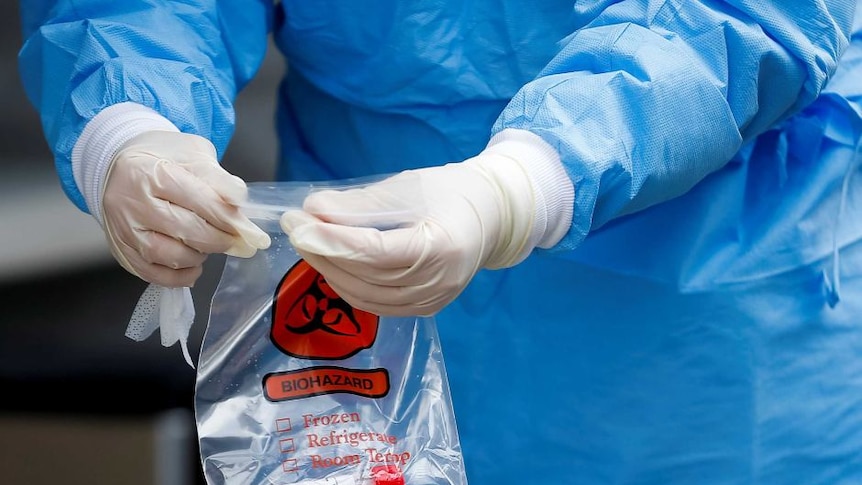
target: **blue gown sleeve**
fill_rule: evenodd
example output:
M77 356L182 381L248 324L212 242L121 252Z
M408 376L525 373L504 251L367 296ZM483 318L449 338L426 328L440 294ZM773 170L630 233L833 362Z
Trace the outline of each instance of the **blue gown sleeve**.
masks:
M497 120L493 133L509 128L525 129L537 134L557 149L576 189L575 210L570 231L554 249L571 249L578 245L589 232L622 215L629 214L685 193L704 177L726 164L745 142L804 107L819 95L849 41L856 0L757 1L753 0L709 1L626 0L578 2L575 7L575 31L562 42L559 52L537 76L516 94ZM583 25L576 24L579 18L592 19Z
M185 1L151 0L119 1L107 0L22 0L20 4L25 42L19 54L19 70L28 97L40 113L44 133L54 154L56 167L66 194L81 210L87 210L82 196L74 181L71 166L71 151L85 124L103 109L114 104L129 101L150 107L175 124L181 131L206 137L213 142L221 157L233 132L234 124L233 102L238 91L254 76L264 57L273 13L272 2L244 0L189 0Z

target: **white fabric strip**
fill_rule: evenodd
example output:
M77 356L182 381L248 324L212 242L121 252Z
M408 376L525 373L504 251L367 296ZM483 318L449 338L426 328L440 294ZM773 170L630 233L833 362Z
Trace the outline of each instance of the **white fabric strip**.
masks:
M519 162L529 178L534 191L536 205L534 223L531 234L529 247L550 248L559 242L570 229L574 210L574 202L575 188L564 167L557 151L539 136L526 130L506 129L495 135L490 141L485 151L509 157Z
M72 170L77 187L82 194L90 212L100 225L103 225L101 202L106 175L117 150L130 139L144 132L154 130L179 132L175 125L155 111L145 106L130 102L125 102L107 107L88 122L78 139L72 151Z

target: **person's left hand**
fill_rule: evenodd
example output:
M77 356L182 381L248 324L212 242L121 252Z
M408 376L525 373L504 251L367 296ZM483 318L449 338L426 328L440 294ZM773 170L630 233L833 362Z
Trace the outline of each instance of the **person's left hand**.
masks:
M534 229L536 198L528 174L518 161L500 154L485 153L464 162L404 172L363 188L340 191L331 190L314 193L306 198L302 211L289 211L282 216L281 224L300 256L322 273L331 287L354 307L381 315L430 315L440 310L460 293L479 269L509 267L524 259L536 245L540 235Z

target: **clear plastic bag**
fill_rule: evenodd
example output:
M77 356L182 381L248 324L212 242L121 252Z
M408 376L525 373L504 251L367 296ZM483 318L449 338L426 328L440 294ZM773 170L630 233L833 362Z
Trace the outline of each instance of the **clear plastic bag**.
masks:
M249 260L229 257L214 297L198 365L195 404L201 457L205 476L209 484L398 485L467 485L442 352L433 318L385 318L351 308L330 289L324 278L298 257L277 224L282 211L299 207L304 196L318 186L283 184L250 184L250 204L243 210L272 236L272 246Z

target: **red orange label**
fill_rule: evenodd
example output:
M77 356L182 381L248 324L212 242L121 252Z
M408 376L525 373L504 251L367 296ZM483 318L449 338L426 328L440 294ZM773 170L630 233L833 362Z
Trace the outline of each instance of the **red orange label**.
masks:
M280 350L291 356L308 359L340 360L351 356L364 349L371 347L377 335L379 316L353 308L346 302L329 286L324 277L302 259L290 269L277 287L273 304L271 339Z
M383 368L364 370L352 369L330 366L320 366L296 370L269 374L265 376L263 381L265 398L273 402L283 401L333 393L347 393L374 398L384 397L388 392L390 385L388 372Z

